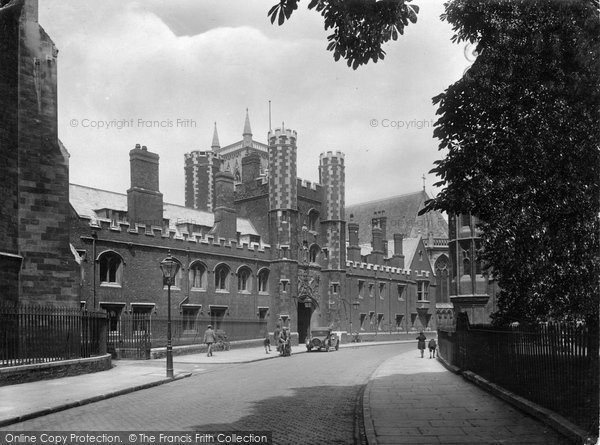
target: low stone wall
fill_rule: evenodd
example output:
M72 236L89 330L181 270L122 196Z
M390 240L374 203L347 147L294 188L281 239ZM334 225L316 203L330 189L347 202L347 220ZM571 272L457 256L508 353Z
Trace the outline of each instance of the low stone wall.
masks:
M206 353L207 349L206 344L193 344L195 345L175 346L173 348L173 356L191 354ZM250 340L230 341L230 349L237 349L259 347L263 346L264 339L252 339ZM160 348L155 348L151 349L149 358L153 359L166 358L166 350L165 346ZM292 345L298 346L298 333L292 333ZM272 348L276 347L276 343L271 335L271 344ZM123 355L117 355L121 358L130 358ZM213 345L213 349L216 351L220 350ZM142 357L131 357L134 358L144 358Z
M102 371L110 369L112 365L110 353L101 356L44 363L15 366L0 368L0 386L43 380L72 376Z

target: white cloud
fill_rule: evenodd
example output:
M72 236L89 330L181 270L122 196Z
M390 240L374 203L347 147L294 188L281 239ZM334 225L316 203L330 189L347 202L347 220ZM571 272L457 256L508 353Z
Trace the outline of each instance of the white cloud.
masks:
M284 27L271 26L265 14L274 1L238 2L175 0L170 2L109 0L101 3L88 0L42 0L40 21L59 47L59 134L71 154L71 182L123 192L129 187L128 151L138 142L161 155L161 190L169 202L183 203L183 154L194 149L206 149L210 145L213 121L217 121L222 145L241 139L245 109L249 107L255 140L265 141L268 124L267 100L272 100L274 127L282 121L299 132L299 176L316 181L319 152L338 149L347 153L347 202L353 202L413 191L421 188L421 175L431 169L433 160L440 158L431 128L396 129L370 126L370 120L435 120L431 98L460 76L466 65L461 47L449 43L450 28L438 20L443 7L431 1L423 5L418 24L410 26L399 40L387 46L386 60L352 71L325 51L326 41L319 14L300 10ZM72 119L112 120L135 119L133 128L102 130L69 126ZM137 118L152 120L192 119L196 128L137 128Z

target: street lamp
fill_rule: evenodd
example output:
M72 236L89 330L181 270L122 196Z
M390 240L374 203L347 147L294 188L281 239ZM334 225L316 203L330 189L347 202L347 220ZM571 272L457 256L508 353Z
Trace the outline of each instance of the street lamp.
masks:
M352 313L352 307L354 307L357 311L361 303L357 300L355 300L351 303L350 312L350 334L353 335L352 322L353 318Z
M168 256L159 264L163 275L163 285L167 285L168 295L167 335L166 366L166 374L168 378L173 378L173 365L172 344L171 321L171 286L175 283L175 278L180 268L180 264L174 260L169 250Z

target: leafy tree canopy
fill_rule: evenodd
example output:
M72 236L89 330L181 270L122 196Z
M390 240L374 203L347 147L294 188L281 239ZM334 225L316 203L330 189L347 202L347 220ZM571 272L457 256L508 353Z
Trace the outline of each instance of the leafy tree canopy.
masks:
M341 58L347 61L348 66L354 69L367 63L371 60L375 63L380 59L384 59L385 55L382 45L390 40L397 40L398 36L403 34L405 27L412 23L416 23L419 6L409 4L410 0L310 0L308 8L319 12L324 19L325 30L332 29L332 33L326 38L329 42L327 50L332 51L336 62ZM281 0L269 10L268 14L273 24L276 20L280 26L287 20L298 7L299 0Z
M479 56L465 75L443 93L433 99L439 116L434 133L446 155L432 170L440 179L441 193L428 203L424 211L437 209L451 213L472 212L483 220L484 259L497 276L502 289L494 322L503 324L515 321L532 322L551 319L584 319L597 321L600 266L600 90L598 78L600 71L600 22L598 0L449 0L442 18L454 27L453 41L475 43ZM396 38L410 22L416 23L418 7L403 0L311 0L308 7L322 13L326 29L333 29L328 47L336 60L343 58L352 68L384 58L383 43ZM281 0L269 12L272 22L284 23L298 7L299 0Z
M434 99L440 116L434 132L447 156L431 171L442 179L435 185L444 187L438 197L428 203L425 210L438 209L453 213L472 212L483 220L484 259L498 276L501 289L495 321L501 323L555 319L596 319L598 315L600 232L599 214L600 134L600 22L596 3L591 1L564 1L530 0L510 1L454 0L446 5L446 13L441 17L452 25L455 33L453 40L476 43L479 56L464 77Z

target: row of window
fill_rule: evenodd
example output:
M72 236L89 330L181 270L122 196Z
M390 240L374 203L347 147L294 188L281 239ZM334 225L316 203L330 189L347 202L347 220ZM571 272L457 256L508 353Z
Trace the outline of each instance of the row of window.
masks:
M99 257L100 281L102 285L113 285L120 286L122 283L123 269L124 263L122 257L114 251L105 251ZM208 269L201 261L195 261L189 266L188 273L189 284L191 289L200 290L206 290L208 281ZM231 277L234 275L227 264L221 263L214 268L214 286L217 291L229 292L231 284ZM237 290L241 292L249 292L253 291L254 285L254 277L251 269L247 266L241 266L237 271ZM268 293L268 289L269 269L263 268L258 272L257 276L258 292ZM181 288L183 277L183 268L180 261L175 259L181 265L178 273L175 278L174 287Z
M422 301L426 301L428 298L429 285L429 281L419 280L417 283L417 296L418 300ZM363 298L365 295L365 280L358 280L358 294L359 298ZM403 294L406 287L406 284L397 284L397 297L399 300L403 298ZM374 297L374 291L375 287L374 283L368 283L368 296L372 298ZM381 299L385 294L386 283L379 283L379 295Z
M374 310L367 313L359 313L359 326L360 330L365 330L366 325L371 329L381 330L384 326L384 313L379 313L375 314ZM404 314L395 314L395 316L392 325L399 329L402 327L402 323L404 319ZM416 316L411 318L410 322L413 328L415 326ZM406 324L410 321L406 318L404 327L406 328Z

